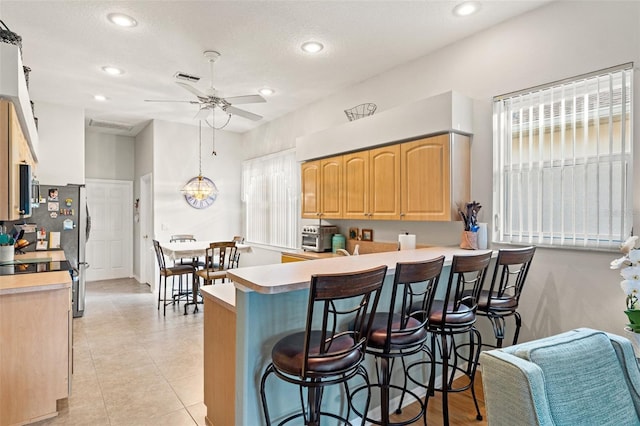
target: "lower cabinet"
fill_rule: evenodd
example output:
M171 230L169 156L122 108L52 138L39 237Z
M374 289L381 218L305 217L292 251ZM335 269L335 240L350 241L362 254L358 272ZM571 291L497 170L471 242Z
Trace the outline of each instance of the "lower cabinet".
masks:
M0 426L31 423L57 415L57 400L67 398L70 392L71 332L71 287L35 291L0 293Z

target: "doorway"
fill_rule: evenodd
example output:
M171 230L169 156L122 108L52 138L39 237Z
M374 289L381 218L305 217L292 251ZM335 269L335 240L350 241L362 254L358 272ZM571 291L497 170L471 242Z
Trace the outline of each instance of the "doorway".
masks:
M92 227L91 238L87 241L86 253L87 261L91 266L87 271L87 280L92 281L132 277L133 261L133 211L132 207L133 181L86 179L87 203L92 215Z
M152 242L154 237L153 232L153 201L152 174L149 173L140 177L139 183L140 187L139 214L140 220L139 224L140 228L139 239L139 260L140 282L146 283L150 286L151 292L155 292L155 266L156 262L155 258L155 254Z

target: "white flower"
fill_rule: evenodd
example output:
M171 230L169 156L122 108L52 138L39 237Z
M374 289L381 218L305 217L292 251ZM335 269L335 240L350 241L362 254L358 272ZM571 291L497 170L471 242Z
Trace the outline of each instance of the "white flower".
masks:
M624 268L621 270L621 274L625 279L627 281L636 281L640 282L640 266L629 266L631 267Z
M621 287L623 291L626 295L636 295L640 294L640 280L630 280L626 279L628 280L623 280L621 283Z
M621 245L620 250L622 253L627 254L634 248L639 237L637 236L631 236Z
M627 260L627 256L623 256L623 257L613 260L610 264L610 269L618 269L623 265L624 265Z
M633 249L635 250L631 250L628 254L628 257L631 264L631 266L638 266L640 263L640 249Z

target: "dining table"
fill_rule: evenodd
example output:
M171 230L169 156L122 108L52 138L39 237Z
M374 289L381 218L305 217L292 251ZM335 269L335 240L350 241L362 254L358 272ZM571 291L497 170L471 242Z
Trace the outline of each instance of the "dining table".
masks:
M205 257L206 251L214 241L204 241L166 242L161 242L160 245L165 256L169 258L174 262L189 258L194 259ZM203 303L198 301L197 295L199 288L199 282L198 277L194 272L192 278L192 289L193 301L189 302L188 297L184 307L186 316L187 310L187 306L193 304L195 305L194 313L198 311L198 303ZM236 242L237 253L251 253L252 249L250 245Z

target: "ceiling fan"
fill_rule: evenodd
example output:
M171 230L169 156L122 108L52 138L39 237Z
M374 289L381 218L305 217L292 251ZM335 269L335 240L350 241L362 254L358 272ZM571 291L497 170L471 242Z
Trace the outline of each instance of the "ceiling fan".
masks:
M232 115L236 115L254 121L262 120L262 116L250 112L236 107L235 105L242 104L267 102L264 98L258 94L252 95L237 96L224 98L217 96L217 92L213 85L213 67L215 62L221 55L216 51L208 50L203 52L204 57L210 65L211 81L211 85L205 93L190 85L182 82L175 82L179 85L197 97L197 100L184 101L178 100L144 100L147 102L184 102L199 105L199 110L194 118L198 120L205 120L209 126L214 127L206 121L210 115L214 116L216 107L217 108L228 114L228 120L223 126L216 129L222 129L227 125Z

